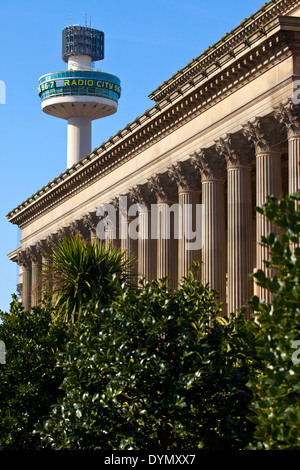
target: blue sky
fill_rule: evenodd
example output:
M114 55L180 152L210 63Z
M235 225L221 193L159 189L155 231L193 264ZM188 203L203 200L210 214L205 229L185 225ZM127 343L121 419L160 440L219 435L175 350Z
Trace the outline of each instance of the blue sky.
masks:
M20 239L20 229L7 221L6 214L52 180L66 169L67 133L67 122L48 116L41 111L40 100L37 92L38 78L46 73L65 70L67 65L61 60L61 32L64 27L73 24L85 25L86 22L105 33L105 59L95 64L97 69L116 75L121 79L122 93L117 114L93 123L92 134L92 150L155 104L147 96L162 83L245 19L258 10L262 4L262 0L243 1L239 0L151 0L71 1L67 0L46 2L31 0L2 0L0 4L0 79L6 84L6 104L0 104L0 157L1 161L0 182L0 309L7 311L18 280L18 267L8 259L6 255L17 247Z

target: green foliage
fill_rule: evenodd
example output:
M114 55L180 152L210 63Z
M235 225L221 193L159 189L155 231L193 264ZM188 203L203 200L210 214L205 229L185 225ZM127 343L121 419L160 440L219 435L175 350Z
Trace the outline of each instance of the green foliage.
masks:
M31 313L25 312L14 297L9 314L1 313L0 338L6 345L6 365L0 364L0 449L100 449L187 450L288 449L300 449L300 311L299 298L300 250L299 245L300 219L299 212L300 194L277 200L270 197L264 207L258 210L280 229L278 235L271 234L262 241L271 251L266 266L270 271L259 271L254 275L258 284L272 293L273 297L270 305L253 298L249 304L256 313L252 320L245 320L243 312L236 317L224 318L220 316L221 308L216 302L216 294L198 280L196 264L194 273L175 291L170 290L167 279L156 280L133 290L126 278L127 265L119 251L101 245L82 242L78 237L63 240L51 256L54 266L49 272L50 279L57 285L55 306L47 301L44 307L35 307Z
M66 328L57 320L53 321L52 316L53 311L48 301L44 308L38 307L34 308L32 313L26 312L14 296L11 306L10 313L1 313L0 338L6 345L6 364L0 364L0 449L11 450L26 450L40 448L40 438L35 433L35 423L49 415L51 407L56 401L61 392L59 386L63 379L61 370L56 365L57 352L62 346L66 340Z
M267 268L272 269L271 275L267 276L262 270L255 275L258 284L272 292L273 298L271 304L261 303L257 297L253 298L251 304L254 310L258 312L257 319L260 327L257 331L257 354L261 358L263 366L256 378L251 380L249 385L255 396L252 405L254 414L253 421L256 425L254 442L249 447L253 449L280 450L300 449L300 367L297 352L295 348L300 338L300 250L299 246L300 222L299 206L300 198L300 192L293 196L281 197L278 201L270 197L265 205L259 211L280 228L280 233L276 236L272 233L267 237L263 239L263 243L270 249L270 258L267 263Z
M58 354L67 345L71 348L75 340L69 336L76 333L75 325L65 321L78 319L90 300L93 305L91 328L94 321L94 312L99 310L100 306L108 304L122 289L125 283L124 270L128 263L123 261L121 253L116 250L105 248L100 245L83 242L76 236L69 239L65 239L57 246L49 257L54 262L54 268L48 271L49 280L57 282L56 303L54 307L50 297L44 299L45 305L33 308L31 312L26 312L14 296L10 312L1 314L0 339L6 344L6 364L0 364L0 449L35 449L45 447L45 443L41 444L40 436L35 431L37 425L49 416L52 406L62 398L64 393L60 386L63 380L63 369L57 362ZM80 365L81 350L78 355ZM88 335L88 328L83 334Z
M38 429L46 444L55 449L189 449L242 448L248 441L252 424L246 419L247 405L251 394L246 386L254 363L250 353L253 333L242 318L227 320L218 318L221 309L216 305L215 294L197 280L197 271L173 292L169 289L167 279L157 280L146 284L136 291L124 290L110 307L102 308L101 315L95 318L92 306L72 327L72 333L65 352L59 356L65 379L62 385L65 395L53 409L51 416Z
M218 318L212 323L207 336L202 343L203 349L200 367L201 375L197 383L198 387L192 391L194 402L199 404L195 425L201 426L201 441L203 450L239 450L244 449L252 438L254 427L249 418L249 403L252 398L252 394L247 385L250 378L255 376L259 364L254 349L257 326L252 320L246 320L243 312L236 317L226 318Z
M111 246L108 247L101 243L93 243L90 241L83 241L78 234L70 237L64 237L53 249L51 253L45 253L45 257L51 262L43 267L43 271L48 284L54 286L51 294L54 294L56 311L58 315L62 316L66 321L74 321L81 315L82 311L90 301L96 308L100 305L109 303L110 299L114 297L120 292L122 284L127 282L126 270L129 262L125 260L123 254L117 249Z

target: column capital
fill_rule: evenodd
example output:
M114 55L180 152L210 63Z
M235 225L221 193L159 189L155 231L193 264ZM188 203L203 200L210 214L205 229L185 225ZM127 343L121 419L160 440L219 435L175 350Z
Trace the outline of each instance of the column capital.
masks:
M157 201L161 203L163 202L167 203L174 199L175 193L174 195L174 190L170 185L170 180L168 174L156 174L155 176L151 177L147 180L148 187L152 194L156 197Z
M152 177L151 177L147 180L149 189L155 196L159 201L167 200L167 195L165 189L161 183L161 179L160 175L156 175Z
M224 157L227 164L227 168L236 167L252 167L252 156L250 151L249 153L249 144L246 140L244 136L236 134L226 134L226 136L216 141L216 150L220 156Z
M29 269L31 265L31 258L30 251L26 248L18 253L17 258L18 264L26 269Z
M190 162L177 162L168 168L168 174L170 178L177 186L179 192L183 192L190 191L201 190L198 186L197 178L195 178L194 172L192 172L193 168Z
M207 149L200 149L196 152L191 155L191 163L196 170L200 172L202 182L207 181L226 181L225 162L218 154L214 148L209 148Z
M254 145L257 154L262 153L273 153L271 152L277 153L281 150L277 149L279 145L284 139L283 133L281 128L276 121L272 118L267 116L268 117L257 117L252 121L248 121L247 124L243 125L243 134L248 140L248 141Z
M67 229L64 227L60 228L56 233L56 237L58 241L63 239L64 237L67 233Z
M40 256L42 256L43 252L47 251L48 247L49 249L47 241L44 239L42 239L38 241L35 246L36 246L37 251L39 252Z
M48 251L49 249L51 250L53 246L57 243L57 238L55 234L50 234L46 237L45 244L46 244Z
M96 213L97 212L93 211L85 214L84 215L81 220L83 228L88 231L91 231L96 229L97 222L97 218Z
M290 138L300 137L300 108L299 104L293 103L292 99L288 99L288 100L278 106L274 108L274 116L276 120L286 128L289 139Z
M83 231L84 232L82 224L82 220L78 220L80 219L76 220L75 220L70 223L67 229L72 234L76 234L77 232L80 236L84 235Z
M154 203L153 193L150 188L149 185L136 185L129 189L129 191L128 196L130 200L131 201L135 204L140 204L144 206L145 206L148 210L152 202Z
M116 212L120 209L119 208L120 197L124 195L120 194L119 196L115 196L114 198L110 200L108 204L112 206ZM99 216L97 212L97 211L95 212L96 218L96 226L99 220ZM104 203L103 203L98 206L99 207L105 208L106 204ZM105 212L107 216L107 211L105 211ZM105 215L104 215L100 217L105 217Z
M130 199L131 200L135 203L145 204L144 203L144 198L141 189L139 185L134 185L136 186L131 187L128 194Z
M27 249L29 258L30 258L32 262L39 262L41 259L41 254L39 249L39 245L38 243L32 246L29 246Z

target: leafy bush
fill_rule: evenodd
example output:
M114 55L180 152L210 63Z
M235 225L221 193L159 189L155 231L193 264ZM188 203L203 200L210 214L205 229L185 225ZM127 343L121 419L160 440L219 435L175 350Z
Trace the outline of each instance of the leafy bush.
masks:
M41 422L50 414L51 408L64 394L60 386L63 380L63 370L57 363L58 352L62 350L69 341L74 341L70 338L74 325L66 322L77 319L88 303L92 300L94 310L109 303L126 285L125 269L128 262L123 260L123 255L117 250L88 242L84 242L77 236L64 238L48 257L53 264L45 273L56 285L54 306L50 297L46 297L43 306L33 308L31 312L26 312L14 296L9 313L1 313L0 340L4 341L7 353L6 364L0 365L0 449L30 449L41 448L40 436L35 432L36 425Z
M49 415L52 405L57 402L57 398L62 392L58 389L63 379L61 370L57 366L57 352L62 348L67 336L66 326L59 321L52 318L53 311L49 302L43 307L35 307L32 313L26 312L14 296L11 306L10 313L1 313L0 338L6 345L6 364L0 364L0 449L11 450L23 450L41 448L40 437L35 434L35 424Z
M251 406L254 413L252 419L256 426L254 440L249 447L253 449L280 450L300 449L300 367L296 347L300 345L300 247L299 243L300 225L300 216L299 212L300 192L293 196L277 199L270 197L263 208L257 209L280 229L280 233L276 236L272 233L261 241L270 249L270 258L265 265L272 270L269 278L262 269L255 276L258 284L271 292L273 296L271 304L261 303L257 297L253 298L251 304L257 315L257 321L261 327L257 330L257 338L256 343L257 353L262 362L262 367L256 377L252 378L249 385L255 396Z
M197 279L197 270L175 291L169 290L167 280L155 280L151 284L147 283L135 292L126 290L108 307L95 314L92 306L72 327L72 333L65 352L60 355L60 364L65 378L62 387L65 393L46 422L38 428L45 443L55 449L189 449L242 448L248 441L253 428L246 415L251 394L246 384L255 364L250 352L254 333L244 318L225 320L219 318L220 309L215 300L216 293L211 291Z

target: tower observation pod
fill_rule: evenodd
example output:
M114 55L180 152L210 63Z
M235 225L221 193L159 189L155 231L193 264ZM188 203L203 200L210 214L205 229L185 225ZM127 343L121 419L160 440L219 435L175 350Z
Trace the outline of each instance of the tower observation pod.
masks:
M89 27L69 26L62 31L62 60L68 64L68 71L50 73L42 76L39 80L39 86L38 90L41 101L42 110L48 114L68 121L67 167L69 168L86 155L91 152L91 120L102 118L116 113L121 92L120 81L116 76L92 69L92 62L104 59L104 33Z

